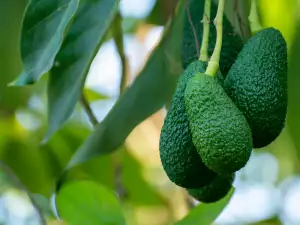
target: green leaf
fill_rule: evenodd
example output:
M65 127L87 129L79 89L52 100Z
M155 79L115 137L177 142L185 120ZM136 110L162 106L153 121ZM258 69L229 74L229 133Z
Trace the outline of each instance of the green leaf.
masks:
M300 148L299 131L300 123L299 119L300 107L300 91L299 87L300 81L299 70L300 48L300 16L297 21L297 17L295 20L298 23L295 27L296 32L293 38L293 41L290 48L289 60L288 75L288 106L287 125L289 129L292 138L297 149L298 158L300 158Z
M103 94L93 90L85 88L83 91L84 94L86 98L89 102L101 100L105 100L109 99L109 96L107 96Z
M157 111L162 108L165 102L169 101L172 96L179 76L181 71L174 69L174 66L181 65L181 43L182 37L181 33L183 21L184 5L185 0L180 0L177 10L174 17L166 27L162 39L150 56L144 68L137 77L132 86L125 91L121 96L107 116L95 129L87 139L85 143L79 148L68 165L67 170L94 157L110 153L117 149L124 141L133 128Z
M48 115L49 127L44 141L47 141L52 135L56 131L66 122L73 112L82 92L87 73L94 57L98 50L108 29L110 26L117 12L119 0L85 0L80 2L79 8L69 32L65 39L61 49L56 58L56 66L54 66L50 72L48 90Z
M227 205L231 199L235 189L233 188L232 188L225 198L215 203L207 204L202 203L197 206L190 211L186 217L185 217L181 220L175 223L175 225L192 225L196 224L207 225L211 225L223 210Z
M21 41L21 55L23 63L23 71L16 80L9 84L11 86L21 86L36 83L42 75L49 71L53 65L55 57L61 46L65 33L70 22L78 7L78 0L31 0L28 4L22 26Z
M63 186L61 190L58 193L56 199L56 203L59 215L61 218L71 225L80 225L84 224L95 225L121 225L125 224L125 220L122 214L121 207L120 205L113 195L113 193L104 187L94 182L90 181L79 181L75 182L72 182Z
M137 206L140 205L144 206L147 205L153 206L162 205L167 205L166 200L157 192L155 188L148 183L143 176L143 169L141 163L125 148L122 157L123 164L122 165L122 183L128 195L128 197L131 203Z
M19 55L19 39L22 19L26 4L25 0L10 0L8 1L0 1L0 66L1 70L0 83L0 111L1 117L11 115L13 115L15 110L19 107L25 107L27 103L30 94L30 90L27 88L11 88L6 85L21 71L22 64L21 59Z

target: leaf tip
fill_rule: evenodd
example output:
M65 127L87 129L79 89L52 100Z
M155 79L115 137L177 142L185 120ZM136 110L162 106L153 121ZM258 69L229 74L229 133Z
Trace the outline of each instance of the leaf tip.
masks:
M32 77L27 76L25 73L22 73L18 78L7 84L9 85L6 86L11 87L23 86L32 85L34 84L38 81Z

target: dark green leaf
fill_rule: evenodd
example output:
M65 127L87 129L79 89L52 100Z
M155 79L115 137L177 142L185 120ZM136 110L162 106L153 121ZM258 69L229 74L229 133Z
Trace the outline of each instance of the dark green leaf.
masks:
M185 217L181 220L175 223L175 225L193 225L197 224L206 225L211 225L223 210L227 205L231 199L235 189L233 187L230 192L221 200L215 203L208 204L204 204L202 203L197 206L190 211L186 217Z
M57 195L56 203L59 215L61 218L71 225L81 225L85 224L92 225L121 225L125 224L125 220L123 215L121 209L120 205L113 195L111 191L96 183L91 181L79 181L75 182L72 182L66 185L64 185Z
M146 19L147 22L151 24L154 24L162 26L167 22L169 16L176 5L176 2L177 4L178 0L165 0L167 1L156 0L156 2L151 12L147 18Z
M23 64L23 70L20 76L13 82L9 85L16 86L21 86L36 83L42 75L50 70L53 65L55 57L61 46L65 33L70 22L78 7L78 0L31 0L28 4L22 26L21 49L21 53Z
M84 162L96 156L110 153L117 149L124 141L133 128L155 112L162 108L165 103L172 97L177 81L179 75L181 71L174 69L176 65L181 65L181 43L182 37L181 33L184 9L184 0L181 0L174 17L167 25L161 41L151 54L144 68L131 87L124 92L114 106L102 123L98 125L79 150L75 154L69 164L67 169Z
M117 12L119 0L85 0L80 3L79 8L69 32L65 39L61 49L55 60L56 62L50 73L48 89L48 113L49 127L44 141L48 140L54 132L58 130L67 120L71 115L82 92L86 76L88 72L90 65L100 46L105 35Z

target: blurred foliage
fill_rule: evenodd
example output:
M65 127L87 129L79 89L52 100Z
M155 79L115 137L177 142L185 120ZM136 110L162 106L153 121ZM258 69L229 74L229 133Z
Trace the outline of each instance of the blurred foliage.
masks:
M93 130L83 111L83 107L77 103L82 90L87 100L93 104L113 99L106 94L84 86L84 80L93 58L104 42L109 40L113 37L112 24L117 11L104 11L112 17L105 25L100 18L104 16L98 10L86 15L84 10L97 4L101 5L112 1L98 0L82 0L80 13L90 19L89 23L75 19L73 26L67 27L72 32L67 35L67 41L75 39L85 44L72 45L71 58L67 49L61 51L57 57L64 57L68 65L75 65L77 75L67 67L63 68L69 76L64 78L60 73L54 76L53 70L49 73L38 74L37 76L45 75L34 86L16 87L7 87L8 83L17 78L22 71L21 48L21 24L27 0L0 0L0 161L11 169L47 218L47 224L64 224L64 222L56 220L50 201L59 177L69 169L56 202L61 215L71 225L83 218L81 214L92 220L94 215L101 220L115 218L114 222L102 224L124 224L123 215L127 224L152 225L186 224L207 224L213 222L229 201L230 196L215 204L209 205L202 204L190 210L185 192L171 183L164 174L159 161L158 150L158 138L164 115L163 106L170 101L178 76L181 72L180 64L181 36L180 29L185 0L174 1L168 0L157 1L147 18L123 17L121 33L139 36L142 30L143 35L152 27L157 25L166 26L162 38L145 61L143 67L125 91L118 99L106 117ZM273 26L281 30L288 43L289 51L289 106L286 128L278 139L269 146L256 152L269 152L275 155L279 164L279 177L277 184L294 175L300 175L300 119L300 81L298 63L300 59L300 4L297 0L277 1L259 0L260 13L264 27ZM24 192L24 188L10 176L5 169L1 168L0 180L1 184L1 194L16 188ZM227 13L236 27L238 18L236 13L239 12L242 20L247 19L247 3L241 4L238 11L233 10L236 0L228 0ZM47 114L47 97L46 89L53 90L47 83L55 78L56 85L66 85L54 90L51 100L56 101L55 113ZM49 116L56 120L55 132L48 142L41 143L49 126ZM277 215L269 219L252 223L258 225L273 225L282 224L281 218ZM71 93L70 88L74 82L77 86ZM49 34L45 32L45 38L50 38ZM58 92L64 92L63 98ZM83 64L78 60L84 58ZM240 27L235 28L241 33ZM32 22L39 23L39 19ZM62 44L66 48L66 41ZM76 50L79 55L73 54ZM248 35L246 30L245 39Z

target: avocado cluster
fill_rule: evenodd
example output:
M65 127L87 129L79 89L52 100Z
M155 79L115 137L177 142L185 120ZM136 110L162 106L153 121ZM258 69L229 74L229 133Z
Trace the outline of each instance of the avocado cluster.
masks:
M274 28L266 28L256 33L241 46L234 36L230 39L223 39L224 48L222 47L220 62L220 70L213 76L205 73L208 63L195 59L195 52L189 54L183 51L183 66L185 70L180 77L162 128L159 145L160 157L164 170L171 181L180 187L185 188L190 195L201 202L210 203L218 201L228 194L235 179L235 173L246 165L251 155L253 148L259 148L267 146L277 138L284 127L287 109L287 48L285 40L280 31ZM187 47L188 38L192 43L191 36L184 32L183 50ZM235 46L234 51L225 49L229 44ZM222 68L222 60L225 56L231 60L225 60ZM198 13L204 12L198 6ZM189 22L185 22L187 28ZM189 3L194 4L195 0Z

